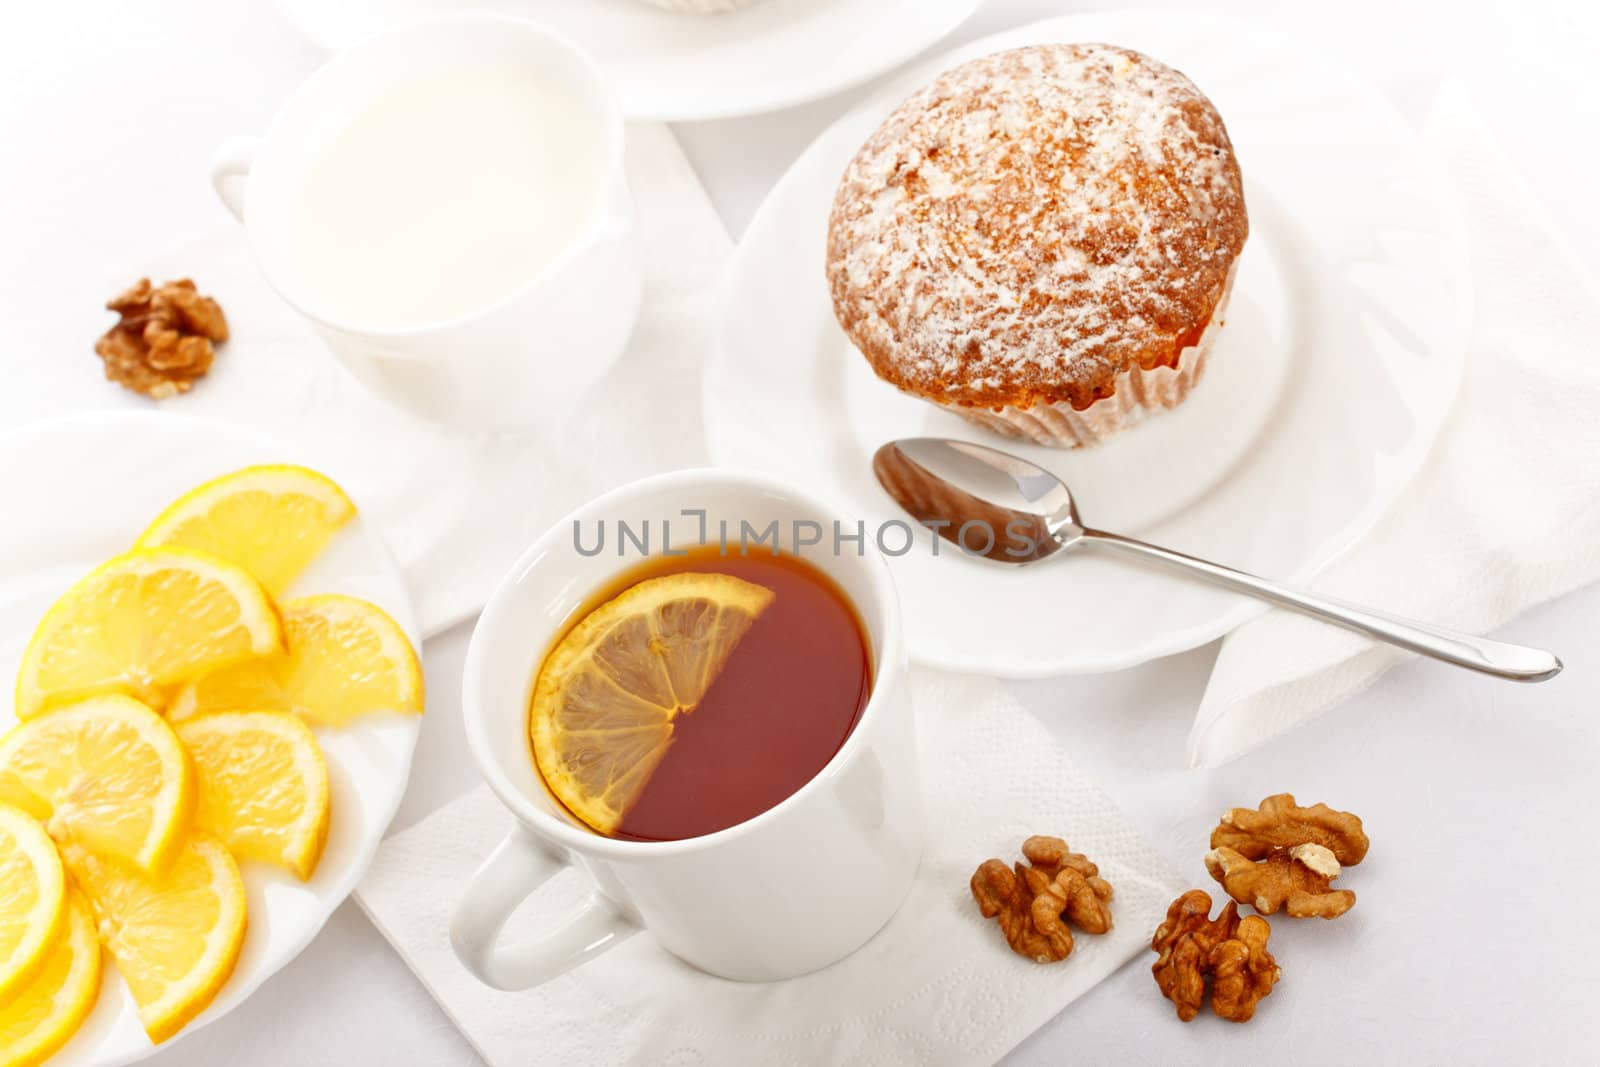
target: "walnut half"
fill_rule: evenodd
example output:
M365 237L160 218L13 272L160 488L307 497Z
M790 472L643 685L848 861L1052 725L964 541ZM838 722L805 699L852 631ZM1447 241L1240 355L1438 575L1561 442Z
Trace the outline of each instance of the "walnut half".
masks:
M1018 863L1011 868L998 858L986 860L972 876L970 888L983 916L995 919L1012 950L1039 963L1059 962L1069 956L1074 949L1073 925L1086 934L1104 934L1112 928L1109 902L1114 894L1110 884L1100 877L1097 866L1081 854L1073 853L1061 838L1037 835L1026 839L1021 850L1031 866Z
M1236 902L1230 901L1214 920L1209 917L1212 900L1205 891L1196 889L1187 892L1174 901L1152 940L1152 948L1159 956L1151 971L1162 994L1174 1003L1178 1017L1186 1022L1196 1017L1203 1003L1208 977L1211 983L1213 1013L1236 1023L1250 1020L1259 1001L1269 995L1282 972L1267 948L1271 925L1259 916L1238 917Z
M1234 901L1250 905L1265 915L1282 910L1292 917L1335 918L1352 909L1357 899L1352 891L1331 889L1330 882L1339 875L1344 865L1357 865L1368 851L1369 841L1358 816L1321 805L1299 807L1291 794L1280 794L1266 798L1257 809L1234 808L1225 813L1211 836L1212 849L1204 859L1208 870Z
M187 391L209 370L214 359L214 344L228 339L228 325L218 302L198 293L192 280L182 279L154 288L146 277L108 302L107 308L118 313L121 320L101 337L94 348L103 361L106 378L153 399L161 399Z

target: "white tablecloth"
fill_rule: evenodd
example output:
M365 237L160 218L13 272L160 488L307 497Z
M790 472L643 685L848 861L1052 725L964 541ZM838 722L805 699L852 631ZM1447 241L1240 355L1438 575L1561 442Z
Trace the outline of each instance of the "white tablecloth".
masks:
M1177 1023L1141 963L1131 964L1038 1032L1012 1056L1019 1063L1250 1059L1263 1062L1588 1062L1594 1055L1585 1027L1599 986L1590 963L1600 943L1584 899L1597 878L1592 821L1600 744L1600 672L1588 648L1600 625L1600 589L1588 589L1527 615L1499 636L1555 649L1569 669L1550 685L1521 689L1423 663L1402 667L1350 704L1232 764L1210 772L1183 771L1183 741L1215 651L1210 647L1115 675L1020 684L1014 690L1171 860L1208 887L1200 862L1206 833L1221 808L1285 789L1361 812L1376 840L1372 858L1345 877L1363 903L1339 923L1277 923L1273 937L1286 979L1250 1027ZM320 60L266 0L166 0L160 5L81 0L10 7L0 25L0 299L5 329L0 366L41 359L80 379L97 329L93 311L143 258L225 224L204 177L211 148L226 134L261 130L281 100ZM1333 57L1364 72L1415 122L1444 72L1464 74L1491 125L1591 267L1600 270L1600 212L1593 208L1600 101L1587 78L1600 19L1589 4L1520 3L1492 16L1462 7L1361 0L1293 17L1279 2L1211 4L1316 38ZM239 1011L155 1058L158 1065L475 1064L472 1052L356 907L347 904L312 947ZM768 116L678 127L679 135L733 233L741 231L767 188L812 136L861 95L859 91ZM466 626L432 640L423 651L431 699L402 827L476 783L457 717ZM1071 9L1049 0L994 0L958 36L962 39Z

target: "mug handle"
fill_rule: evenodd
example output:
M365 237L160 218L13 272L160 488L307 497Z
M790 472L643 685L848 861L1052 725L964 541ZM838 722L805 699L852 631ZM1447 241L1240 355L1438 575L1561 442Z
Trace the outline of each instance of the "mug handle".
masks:
M458 959L480 981L499 990L514 991L541 984L613 947L638 929L594 894L579 911L529 943L501 947L498 937L510 916L533 891L568 865L564 858L556 855L519 823L475 873L454 912L450 928L451 944Z
M260 139L252 136L235 136L227 139L219 146L213 155L210 166L211 183L216 194L226 208L242 223L244 215L243 181L248 175L259 147Z

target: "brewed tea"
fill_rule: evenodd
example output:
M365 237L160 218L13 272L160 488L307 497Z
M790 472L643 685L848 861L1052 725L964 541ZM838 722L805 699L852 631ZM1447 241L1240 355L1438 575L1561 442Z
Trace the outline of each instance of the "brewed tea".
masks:
M529 716L535 761L552 793L589 828L623 840L664 841L700 836L741 823L779 804L813 778L845 743L872 690L871 657L863 625L842 590L819 568L790 554L723 552L715 545L689 550L686 555L653 557L628 570L590 599L548 651L536 680Z

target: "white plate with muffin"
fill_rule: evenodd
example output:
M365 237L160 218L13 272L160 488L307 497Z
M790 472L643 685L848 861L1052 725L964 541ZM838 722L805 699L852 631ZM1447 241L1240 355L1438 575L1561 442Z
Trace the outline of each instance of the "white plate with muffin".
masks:
M336 0L278 0L287 18L320 48L335 52L374 32L431 15L486 11L531 19L570 38L602 67L627 118L670 121L702 120L763 112L812 100L857 85L891 69L939 41L980 7L983 0Z
M888 439L921 435L968 439L1011 450L1062 475L1094 523L1249 570L1305 583L1372 525L1424 458L1460 384L1471 300L1453 191L1402 119L1376 92L1284 39L1244 23L1176 14L1069 16L983 39L911 70L821 135L774 188L740 243L725 284L705 386L707 441L714 462L756 467L827 491L874 529L902 516L872 477L871 454ZM924 532L892 562L907 609L910 653L927 664L1019 677L1118 669L1209 642L1263 609L1259 604L1163 573L1090 554L1019 568L966 557ZM900 549L905 534L889 529L887 549Z

